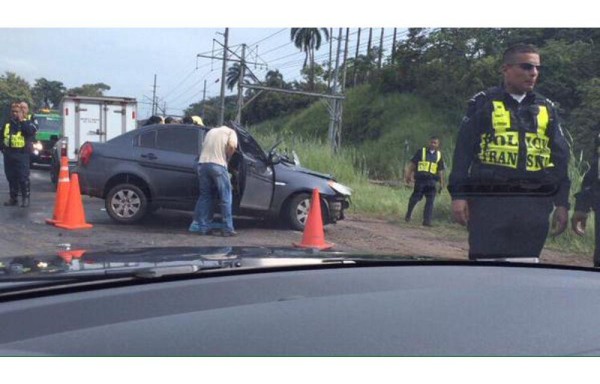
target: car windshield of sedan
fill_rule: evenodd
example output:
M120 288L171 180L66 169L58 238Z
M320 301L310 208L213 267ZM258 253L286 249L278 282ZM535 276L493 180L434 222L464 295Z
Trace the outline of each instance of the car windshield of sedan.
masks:
M373 28L233 28L47 29L41 42L36 28L0 29L6 73L0 80L2 126L0 192L0 330L0 355L160 356L159 345L166 356L270 356L535 356L600 355L594 336L578 332L592 329L600 283L600 169L600 28L527 28L385 27ZM24 101L38 124L17 116ZM473 318L480 322L464 334L456 324ZM210 334L201 334L190 325L211 322ZM53 41L54 55L33 56ZM393 330L394 324L411 328L413 337ZM540 329L510 310L531 315ZM504 303L507 313L486 301L485 297ZM389 338L370 328L389 326ZM169 340L162 327L175 324ZM441 326L448 317L457 323ZM240 328L249 336L237 339Z

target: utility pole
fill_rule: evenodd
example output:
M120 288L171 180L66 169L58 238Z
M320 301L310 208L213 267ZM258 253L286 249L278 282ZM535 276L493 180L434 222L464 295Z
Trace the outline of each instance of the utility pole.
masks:
M328 85L327 87L330 92L331 88L331 83L332 71L331 73L332 67L332 49L333 41L332 43L333 28L329 28L329 50L328 71Z
M394 28L393 37L392 48L391 59L391 63L394 64L395 60L396 49L397 33L397 28Z
M156 111L157 107L156 102L156 86L157 76L155 73L154 78L153 92L152 103L152 116L156 115Z
M357 67L359 52L360 42L361 28L358 28L358 32L356 49L354 65L353 72L353 86L356 87L357 79Z
M347 69L347 65L349 38L349 28L346 28L345 46L344 49L343 70L342 81L341 92L343 93L345 92L346 84Z
M240 72L242 77L238 83L238 102L239 104L239 97L241 93L239 89L241 84L242 88L246 86L242 84L246 69L248 69L252 75L251 71L247 67L248 64L258 65L259 63L254 62L248 63L245 58L245 48L247 47L244 43L243 48L243 58L238 55L227 47L224 43L222 46L227 53L228 50L230 54L239 58L239 60L234 58L227 58L225 52L223 57L217 57L198 54L197 53L197 57L209 58L210 59L223 60L224 64L222 77L221 84L221 114L220 118L221 120L220 125L222 125L224 120L224 112L225 108L224 103L225 98L224 96L225 92L226 78L226 62L236 62L240 63ZM243 96L241 102L241 109L238 104L238 119L242 116L240 114L243 107ZM225 43L227 43L227 37L228 33L226 29L226 36ZM218 41L217 43L221 45ZM206 90L206 84L205 87Z
M344 52L343 66L343 70L341 88L341 92L344 93L346 87L347 65L348 52L349 36L349 28L346 28L346 32ZM336 141L336 149L341 149L341 144L343 116L343 102L339 101L338 104L338 116L339 116L335 139Z
M202 101L201 114L201 118L204 119L205 119L205 106L206 92L206 88L207 80L204 80L203 97Z
M380 43L379 50L378 65L378 69L381 69L382 64L383 48L383 42L384 32L384 28L382 28L381 31Z
M228 40L228 36L229 32L228 28L225 28L224 39L223 62L222 66L221 89L220 97L221 99L219 120L218 124L219 126L223 125L224 120L225 104L225 92L226 72L227 62Z
M243 93L242 84L244 80L245 74L245 55L246 45L242 43L242 51L240 65L240 69L238 81L238 99L237 104L238 106L236 118L236 122L241 125L241 115L243 107Z
M368 66L365 75L365 79L363 80L368 81L370 78L371 74L371 70L370 70L372 62L371 48L372 40L372 28L369 28L368 46L367 49L367 58Z
M337 132L339 128L338 124L339 122L339 103L338 99L333 99L329 109L330 117L330 123L328 132L328 136L332 150L335 154L337 151L336 140ZM338 84L339 66L339 62L341 50L342 28L339 28L335 70L334 71L332 94L338 93Z

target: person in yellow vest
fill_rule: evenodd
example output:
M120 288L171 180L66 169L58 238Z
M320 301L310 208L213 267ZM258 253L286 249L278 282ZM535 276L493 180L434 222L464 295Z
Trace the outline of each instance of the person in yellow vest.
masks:
M28 121L32 123L36 133L37 133L38 128L38 124L36 120L30 112L29 114L29 106L27 102L23 100L19 104L22 110L23 114L24 120ZM32 152L33 154L33 145L36 140L35 136L32 139L27 142L28 147L27 147L31 154Z
M548 99L533 91L541 70L539 50L534 46L523 43L509 48L504 52L502 65L503 85L479 93L471 99L457 137L448 188L452 197L452 213L455 221L467 227L469 234L469 258L539 262L539 257L550 229L550 216L552 212L552 235L557 236L566 229L568 220L570 182L567 170L570 153L554 104Z
M414 183L413 192L409 200L405 221L410 222L413 210L419 201L425 196L426 201L423 213L423 226L432 226L433 207L436 194L436 186L438 182L440 183L439 192L444 188L444 172L445 166L440 149L440 142L438 137L432 136L429 141L429 145L418 150L412 158L408 166L405 176L405 181L408 185Z
M1 146L4 158L4 172L9 184L9 200L4 203L4 206L16 206L18 203L19 190L22 196L21 207L28 207L30 203L30 182L29 178L30 170L30 157L29 144L35 136L35 127L29 120L25 120L22 109L19 102L15 102L11 104L11 116L10 121L5 124L3 130Z

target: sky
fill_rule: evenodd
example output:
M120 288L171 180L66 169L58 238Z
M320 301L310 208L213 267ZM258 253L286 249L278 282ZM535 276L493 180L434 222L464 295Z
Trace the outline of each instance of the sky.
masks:
M428 27L461 26L480 27L503 26L598 26L593 12L582 12L577 0L568 2L571 6L564 10L544 6L543 18L527 10L520 1L507 0L502 3L503 13L476 11L467 0L456 0L452 2L432 1L410 4L377 0L354 4L337 1L304 0L301 4L267 0L194 3L178 0L141 6L135 2L104 0L100 2L84 2L73 0L60 0L45 2L34 0L26 10L18 3L3 4L5 17L0 22L0 75L11 70L32 84L39 78L61 82L68 88L101 82L112 87L105 95L135 97L138 101L140 118L148 117L151 112L154 78L156 74L156 96L161 108L166 108L166 114L179 115L191 104L202 100L205 80L207 98L220 95L221 60L197 57L197 54L222 56L221 44L225 27L229 27L229 46L240 55L242 43L248 46L247 56L252 70L261 81L268 70L279 70L287 83L299 78L305 55L290 42L290 27L320 27L333 28L335 37L339 27L350 27L349 56L356 54L358 28L362 28L360 53L366 52L368 28L373 27L373 45L378 45L383 27L385 53L389 54L395 27L401 40L407 27ZM317 62L325 62L329 57L329 44L325 42L317 54ZM334 53L337 43L332 40Z
M203 56L222 57L225 28L4 28L0 29L0 45L3 49L0 58L0 73L15 72L33 85L36 79L43 78L52 81L60 81L68 88L102 82L112 87L105 95L135 97L139 102L138 111L141 118L150 115L154 80L156 74L156 95L161 108L166 107L167 115L181 115L190 104L201 101L204 93L204 81L206 81L206 98L220 95L220 80L222 73L222 61ZM228 44L231 50L241 56L241 44L247 44L246 55L250 70L263 81L268 70L279 70L285 81L301 80L300 74L305 55L290 41L290 28L229 28ZM349 32L349 55L355 55L358 41L358 28L351 28ZM319 63L329 59L329 43L324 42L316 56ZM394 28L383 29L384 48L388 51L393 39ZM361 30L359 53L365 53L368 43L368 30ZM372 44L378 46L381 39L382 28L373 29ZM333 53L337 48L337 40L331 39ZM397 29L397 37L401 36L403 30ZM339 29L334 29L334 35L338 37Z

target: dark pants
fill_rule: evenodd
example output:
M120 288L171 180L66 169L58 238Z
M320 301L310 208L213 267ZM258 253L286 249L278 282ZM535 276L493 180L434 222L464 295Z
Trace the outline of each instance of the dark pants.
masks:
M411 218L413 210L418 202L420 202L425 195L426 201L423 214L423 225L430 225L432 220L434 202L436 194L436 184L435 180L421 180L417 179L415 182L414 189L409 201L406 217L407 221Z
M20 190L22 197L29 197L30 191L30 155L28 152L24 152L17 150L6 149L3 151L4 155L4 170L9 186L10 199L16 200Z
M553 208L553 202L548 197L477 197L469 200L469 220L468 224L469 236L469 259L501 258L514 257L539 257L549 231L549 217Z
M199 196L196 206L194 219L198 222L200 232L207 232L212 229L220 228L230 232L234 232L232 213L232 188L227 168L221 165L210 163L199 163L197 169L199 184ZM223 224L212 222L213 203L218 198Z

